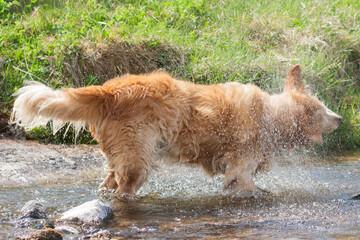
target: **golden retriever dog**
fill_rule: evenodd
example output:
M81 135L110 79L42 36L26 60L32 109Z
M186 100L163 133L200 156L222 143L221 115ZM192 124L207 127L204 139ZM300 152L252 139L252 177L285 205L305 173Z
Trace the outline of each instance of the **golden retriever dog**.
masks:
M50 120L54 121L55 130L67 122L73 123L76 129L88 125L92 135L99 143L107 161L108 175L100 186L115 190L117 196L134 196L137 190L144 184L155 165L156 159L199 165L210 175L225 174L223 192L227 194L251 194L258 189L254 183L253 176L261 170L266 169L272 154L279 149L288 149L297 146L306 146L322 142L322 133L330 133L342 123L342 118L324 106L324 104L307 92L301 78L300 66L296 65L290 71L284 85L284 90L281 94L270 95L254 85L231 82L213 85L200 85L175 79L163 71L142 75L127 75L113 79L100 86L54 90L40 83L31 82L17 91L12 116L12 121L28 128L45 124Z

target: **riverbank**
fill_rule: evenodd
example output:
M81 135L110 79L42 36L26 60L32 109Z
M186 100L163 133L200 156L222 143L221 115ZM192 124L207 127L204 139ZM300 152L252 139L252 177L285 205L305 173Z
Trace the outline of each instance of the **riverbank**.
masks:
M86 176L87 179L100 180L102 175L105 175L104 166L105 168L105 162L97 146L87 145L66 145L42 144L36 141L12 140L4 139L0 141L0 157L1 161L0 168L0 181L1 185L17 186L21 185L44 184L48 182L67 181L76 181Z

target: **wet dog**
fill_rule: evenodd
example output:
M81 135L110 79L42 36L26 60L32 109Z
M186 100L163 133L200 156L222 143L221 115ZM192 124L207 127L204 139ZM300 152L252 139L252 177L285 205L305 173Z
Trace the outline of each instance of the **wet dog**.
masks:
M34 81L18 90L12 116L12 121L29 128L46 123L52 119L58 128L67 122L73 123L76 129L88 124L93 137L98 141L105 155L109 172L106 178L100 186L112 189L120 196L134 196L137 190L146 182L151 171L155 165L155 160L160 158L180 163L200 165L210 175L225 174L223 192L231 194L250 194L258 190L253 181L253 175L267 167L272 154L279 149L297 146L306 146L322 142L322 133L330 133L342 123L342 118L327 108L317 99L307 92L301 78L300 66L296 65L290 71L284 85L284 90L281 94L270 95L254 85L232 82L213 85L200 85L175 79L166 73L156 72L145 75L128 75L110 80L101 86L89 86L84 88L55 90Z

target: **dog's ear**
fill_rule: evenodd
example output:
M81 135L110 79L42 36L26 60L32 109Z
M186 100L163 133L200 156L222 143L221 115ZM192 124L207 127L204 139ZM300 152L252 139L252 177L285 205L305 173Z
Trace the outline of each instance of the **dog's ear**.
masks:
M305 87L301 79L301 72L300 65L298 64L291 68L291 69L285 81L284 91L295 90L300 92L304 92L305 88Z

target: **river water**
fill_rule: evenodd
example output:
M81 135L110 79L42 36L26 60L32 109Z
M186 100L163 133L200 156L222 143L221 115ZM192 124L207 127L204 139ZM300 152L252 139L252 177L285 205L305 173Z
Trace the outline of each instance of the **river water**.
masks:
M125 239L158 239L164 238L197 239L201 238L212 239L236 239L240 238L253 239L360 239L360 201L348 199L360 190L360 150L333 157L310 157L306 154L285 155L277 158L269 172L256 176L256 184L261 188L272 193L260 196L247 198L225 197L221 195L223 177L208 178L200 169L181 166L162 166L139 191L137 198L127 203L114 202L115 216L104 228L111 231L114 238ZM70 180L35 184L4 185L0 187L0 218L2 227L16 232L11 223L18 215L18 211L27 200L38 199L49 208L49 212L54 217L74 206L99 197L97 188L101 180L93 175L88 178ZM64 239L82 239L82 236L65 235Z

